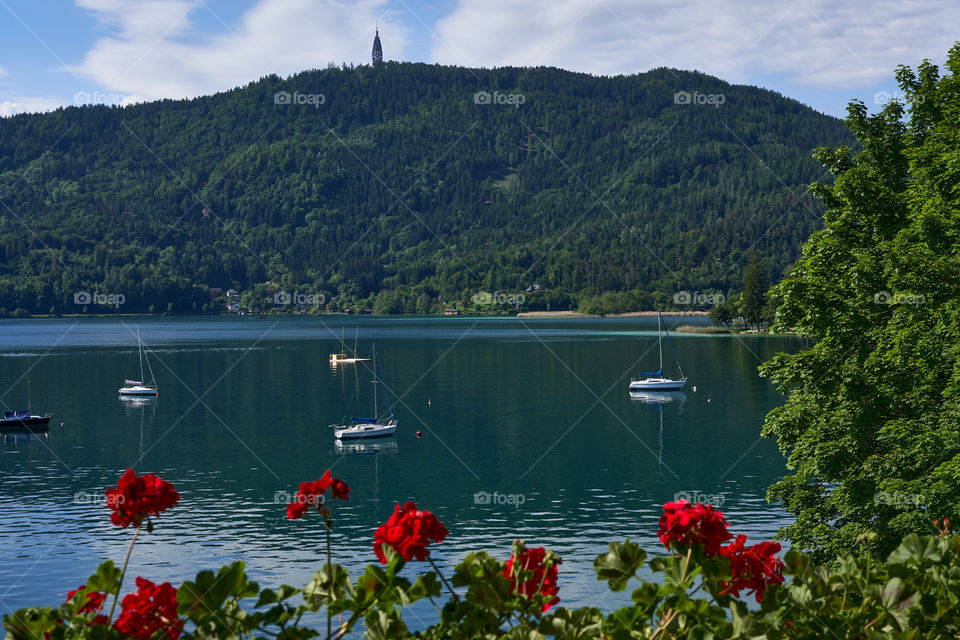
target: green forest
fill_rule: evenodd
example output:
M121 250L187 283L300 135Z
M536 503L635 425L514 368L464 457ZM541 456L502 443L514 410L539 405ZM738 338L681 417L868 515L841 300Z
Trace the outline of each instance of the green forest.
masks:
M254 311L286 306L329 311L372 309L378 313L438 313L446 306L485 307L491 311L584 309L604 313L675 306L677 292L729 294L739 290L748 256L759 256L768 279L776 282L799 257L801 245L822 226L823 205L807 191L811 183L830 179L810 152L823 144L856 144L843 123L771 91L729 84L708 75L664 68L630 76L598 77L551 68L474 69L426 64L392 63L307 71L285 79L273 75L231 91L189 100L164 100L125 107L85 106L0 119L0 315L83 313L223 313L228 289L237 289L243 307Z

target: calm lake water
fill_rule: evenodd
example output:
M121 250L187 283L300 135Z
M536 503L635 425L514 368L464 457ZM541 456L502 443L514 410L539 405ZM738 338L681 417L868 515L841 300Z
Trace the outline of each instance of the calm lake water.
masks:
M0 614L26 606L58 604L106 558L121 563L132 532L112 526L100 497L128 467L157 473L174 484L183 498L137 541L130 573L177 584L201 571L243 558L253 579L264 585L303 585L322 562L323 528L316 516L287 521L284 505L300 481L317 479L327 467L353 487L349 501L335 504L334 556L356 576L372 556L373 530L388 518L396 503L411 500L435 512L451 533L432 555L447 570L470 550L485 550L505 560L515 537L552 548L562 556L560 603L614 609L630 597L611 593L593 577L592 562L611 540L636 539L651 553L663 552L655 534L662 503L698 492L720 502L733 530L756 540L769 537L788 520L785 511L764 501L766 487L784 474L784 461L773 442L758 437L765 414L783 401L769 382L757 376L757 366L778 351L797 351L803 343L794 338L673 335L673 341L689 381L685 394L633 400L625 389L632 373L657 369L656 319L569 320L468 318L423 319L322 317L312 318L0 320L0 406L5 410L27 407L26 353L32 354L32 411L55 415L48 435L0 435ZM396 435L373 444L337 446L327 426L349 416L370 414L370 374L356 365L328 366L345 325L350 347L358 325L361 354L375 341L400 425ZM139 322L161 396L139 402L119 399L116 391L125 377L138 377L136 330ZM420 603L405 617L413 628L436 619L430 603ZM691 323L691 319L667 319L668 326ZM359 407L349 405L360 383Z

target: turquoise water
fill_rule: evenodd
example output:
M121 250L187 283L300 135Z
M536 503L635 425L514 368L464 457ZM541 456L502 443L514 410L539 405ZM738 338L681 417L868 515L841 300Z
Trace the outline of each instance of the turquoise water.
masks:
M263 585L303 584L322 562L323 530L317 517L288 522L284 503L300 481L318 478L327 467L352 487L350 501L335 504L334 556L355 574L373 558L372 533L400 501L411 500L435 512L451 533L432 553L442 568L450 568L470 550L485 550L505 560L515 537L552 548L561 555L561 604L614 609L629 596L611 593L593 578L592 562L610 540L635 539L653 553L661 549L655 534L661 505L680 493L705 495L720 505L735 532L766 539L788 520L785 511L764 501L766 487L784 474L783 459L772 442L758 437L765 414L783 400L755 368L777 351L795 351L803 344L794 338L674 335L674 344L689 381L686 393L632 400L626 389L631 373L657 368L656 319L557 320L502 318L325 318L144 319L139 323L161 394L140 402L119 399L116 392L125 377L138 378L136 320L86 319L0 321L0 408L27 408L26 353L32 354L32 411L55 414L48 435L0 434L0 612L58 603L106 558L121 563L132 531L113 527L100 497L128 467L157 473L174 484L183 497L136 545L130 572L175 585L205 569L243 558L252 577ZM400 426L395 436L378 442L337 447L327 425L370 412L369 373L353 365L330 368L327 355L338 350L342 326L351 344L356 326L364 354L375 340ZM431 622L435 614L427 602L407 616L412 627ZM692 322L670 318L667 326ZM359 404L350 405L359 384Z

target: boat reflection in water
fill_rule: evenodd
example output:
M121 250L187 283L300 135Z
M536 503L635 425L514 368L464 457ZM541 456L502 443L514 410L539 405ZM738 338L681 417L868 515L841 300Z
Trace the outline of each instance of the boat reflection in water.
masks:
M630 394L631 401L635 401L647 405L657 405L659 414L658 447L657 457L661 474L664 468L663 455L664 432L663 425L663 405L667 403L679 403L676 420L679 424L679 414L682 413L683 407L686 401L686 394L681 391L636 391L630 390Z
M635 391L631 390L629 394L631 399L646 404L660 404L674 402L684 402L686 399L686 394L681 391Z
M394 440L366 441L350 441L334 440L334 451L338 454L372 455L383 454L395 454L398 450L398 443Z
M157 401L157 396L143 396L122 395L118 396L125 409L143 408L149 406L156 405Z
M18 430L8 429L0 429L0 442L5 445L11 445L18 446L27 445L35 440L49 441L50 437L50 431L49 427L41 427L43 428L25 429Z

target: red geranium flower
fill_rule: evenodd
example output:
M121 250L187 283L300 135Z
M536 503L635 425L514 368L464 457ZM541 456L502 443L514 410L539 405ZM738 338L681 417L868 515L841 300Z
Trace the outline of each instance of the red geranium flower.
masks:
M151 473L137 477L133 469L128 469L118 481L118 487L106 490L107 504L112 511L111 520L118 526L126 527L131 524L139 527L144 517L149 519L149 515L156 515L176 504L180 496L170 483Z
M542 547L536 548L524 548L518 557L515 553L507 562L503 575L510 583L510 591L525 596L529 599L535 594L539 593L545 596L553 596L553 598L543 605L542 611L546 612L549 608L559 602L557 595L559 588L557 582L558 574L557 565L561 563L561 559L557 557L551 558L549 562L545 562L548 552ZM520 571L527 571L532 572L532 576L518 584L518 575ZM517 574L513 573L516 559Z
M694 505L684 500L664 504L664 514L660 517L658 535L662 543L669 549L671 541L683 546L703 543L707 556L713 556L719 553L722 542L732 538L727 528L722 512L713 509L712 505L698 504Z
M287 506L287 516L291 519L299 519L314 505L319 511L325 500L324 493L327 489L332 487L332 497L348 501L350 489L348 485L340 479L331 477L329 468L319 480L300 483L299 488L293 502Z
M68 602L79 592L83 592L82 595L85 600L79 609L77 613L86 613L100 610L106 597L105 593L96 591L90 592L86 592L86 585L82 585L76 589L68 592L66 600Z
M69 591L65 602L70 602L78 592L81 593L80 606L76 613L83 614L99 611L104 603L107 594L98 591L86 592L86 585L82 585L76 589ZM87 626L101 625L105 625L109 624L109 618L105 615L96 615L93 620L87 623ZM49 638L49 633L45 633L45 637ZM63 620L57 620L58 624Z
M429 511L418 510L414 502L406 502L402 508L397 504L393 514L386 523L380 526L375 533L374 552L381 563L386 564L387 560L381 545L388 544L408 561L412 558L423 562L430 554L426 547L431 541L442 542L448 533L443 524Z
M183 632L184 622L177 614L176 591L169 582L159 585L138 576L136 582L138 589L136 593L128 594L121 602L122 610L113 626L118 631L130 637L140 640L150 640L159 632L159 638L176 639Z
M784 582L781 571L784 564L774 555L782 549L779 543L766 541L747 547L743 546L747 536L738 535L735 541L721 549L721 553L729 558L731 566L732 580L723 582L723 593L739 597L741 591L746 590L755 594L757 602L762 602L763 594L768 584L780 584Z

